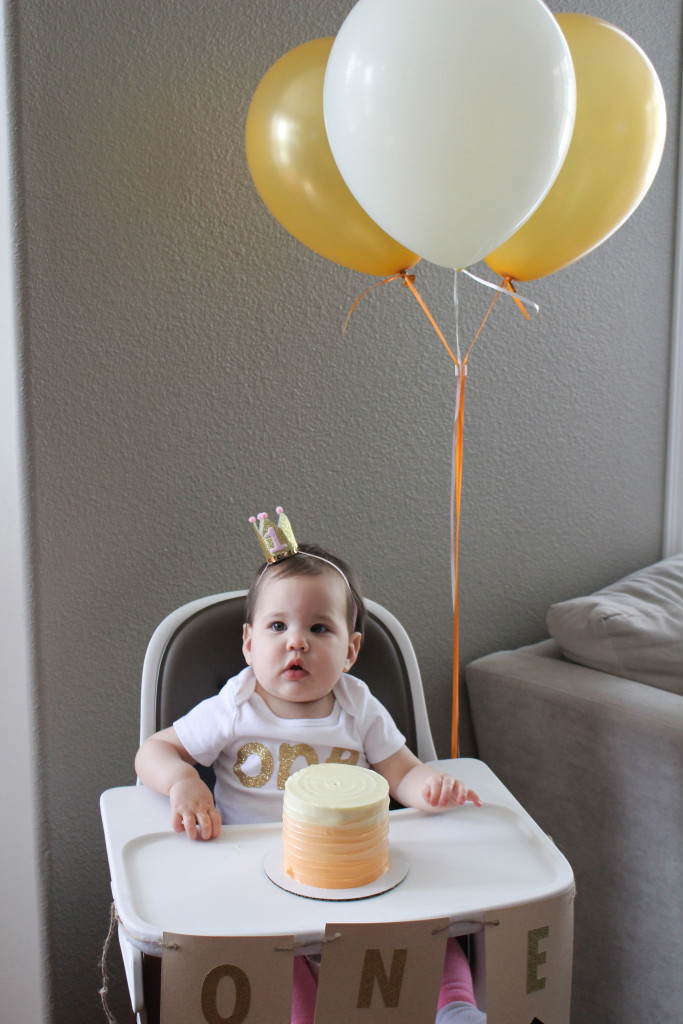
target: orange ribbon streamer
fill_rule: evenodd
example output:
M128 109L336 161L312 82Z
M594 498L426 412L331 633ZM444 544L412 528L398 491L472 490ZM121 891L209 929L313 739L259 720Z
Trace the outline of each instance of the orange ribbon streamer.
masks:
M460 366L456 364L456 414L454 428L455 432L453 450L453 510L454 518L452 528L453 620L452 642L453 646L452 680L451 757L456 758L459 750L460 658L459 601L459 550L464 444L465 389L468 361L474 345L481 333L501 293L497 293L492 300Z
M409 287L434 329L455 365L459 368L459 362L447 342L429 309L414 285L415 275L405 275L404 285Z
M405 270L399 273L388 277L375 283L366 289L353 303L347 315L341 333L345 333L347 327L351 317L356 308L365 296L370 292L376 288L394 281L398 279L405 279L409 276Z
M414 285L415 275L409 274L405 271L400 272L375 283L368 288L355 300L348 313L342 330L345 332L352 314L361 301L369 292L378 287L400 279L405 287L409 288L421 307L456 366L460 364L452 351L429 309Z
M453 489L452 560L453 588L452 667L452 708L451 731L451 757L457 757L459 746L459 669L460 647L459 614L459 546L463 457L465 386L467 375L465 366L462 373L458 367L456 382L456 414L454 426L453 465Z
M409 288L421 307L455 365L456 373L456 412L454 426L452 481L452 536L451 540L453 593L453 616L452 639L453 646L452 685L451 757L458 757L460 677L459 667L460 645L459 614L459 549L464 443L464 424L465 386L468 360L474 345L481 333L501 292L495 294L463 360L456 357L414 283L416 277L404 271L373 284L356 299L348 313L343 328L344 332L352 314L362 299L375 288L399 279ZM510 279L506 278L502 285L514 294L515 290ZM528 314L519 300L515 297L516 303L529 320Z

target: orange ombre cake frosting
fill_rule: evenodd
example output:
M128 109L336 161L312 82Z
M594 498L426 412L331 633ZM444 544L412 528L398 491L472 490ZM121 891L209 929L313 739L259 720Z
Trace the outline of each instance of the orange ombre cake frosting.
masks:
M389 827L389 805L388 784L384 778L370 769L335 763L325 763L304 768L289 778L285 785L283 821L284 872L297 881L313 887L330 889L353 888L370 883L385 873L389 865L388 831Z

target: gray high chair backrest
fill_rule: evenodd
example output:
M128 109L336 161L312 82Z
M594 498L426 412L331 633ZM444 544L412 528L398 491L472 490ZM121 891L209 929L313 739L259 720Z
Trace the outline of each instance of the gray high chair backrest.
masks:
M216 694L230 677L236 674L244 665L241 647L246 591L240 590L199 599L188 603L167 616L157 628L150 641L143 666L141 718L141 742L152 733L168 726L202 700ZM423 760L434 760L436 756L428 720L420 675L413 647L404 629L395 617L380 605L366 598L367 620L365 636L353 673L366 682L372 692L387 709L406 738L407 746Z

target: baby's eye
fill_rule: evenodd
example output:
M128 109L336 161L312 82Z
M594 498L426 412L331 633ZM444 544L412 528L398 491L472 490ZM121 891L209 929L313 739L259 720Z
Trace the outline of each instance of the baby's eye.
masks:
M275 632L282 632L286 630L286 626L284 622L280 621L276 621L271 624L271 630Z
M325 633L329 631L327 626L321 623L317 623L319 624L314 624L311 628L311 632L319 634Z

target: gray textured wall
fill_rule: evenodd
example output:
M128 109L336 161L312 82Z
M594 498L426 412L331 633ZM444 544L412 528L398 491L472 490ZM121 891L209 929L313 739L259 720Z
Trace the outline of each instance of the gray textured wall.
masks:
M357 566L370 595L391 607L415 638L439 749L447 752L450 687L449 504L453 385L452 366L409 293L394 284L365 298L343 338L339 328L349 305L372 280L327 262L291 239L268 214L250 183L242 143L246 111L259 78L280 55L302 41L335 33L352 4L348 0L16 0L8 5L20 231L22 347L34 606L34 636L53 1023L88 1024L99 1018L97 959L108 923L108 874L96 802L102 789L132 782L137 733L139 676L146 640L164 613L195 596L243 585L259 559L245 527L247 515L283 503L302 537L334 547ZM503 300L472 356L468 393L461 566L463 658L540 638L549 602L597 587L660 556L664 477L681 33L680 0L577 0L549 6L604 16L638 40L656 65L667 95L670 131L662 169L642 207L610 242L575 266L522 289L542 307L529 325ZM452 333L450 273L426 264L418 269L418 284L442 325ZM462 285L462 335L472 337L490 297L471 282ZM123 991L117 964L114 1005L123 1020Z

